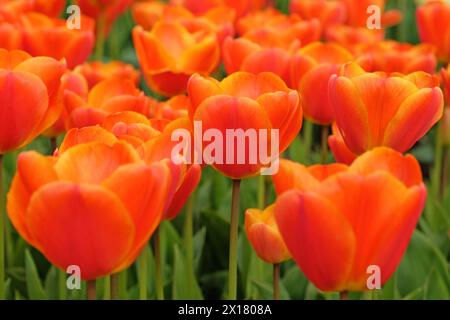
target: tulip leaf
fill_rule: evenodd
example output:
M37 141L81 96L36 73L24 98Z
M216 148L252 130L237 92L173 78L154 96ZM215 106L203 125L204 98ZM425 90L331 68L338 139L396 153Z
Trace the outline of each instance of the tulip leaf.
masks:
M44 300L48 299L38 274L36 266L30 252L26 249L25 256L25 262L26 282L28 294L29 298L33 300Z
M172 296L174 300L183 299L192 299L197 300L204 299L197 281L194 275L187 275L187 269L185 263L185 259L182 253L176 244L174 247L174 267L172 289ZM193 279L193 283L189 284L189 279Z

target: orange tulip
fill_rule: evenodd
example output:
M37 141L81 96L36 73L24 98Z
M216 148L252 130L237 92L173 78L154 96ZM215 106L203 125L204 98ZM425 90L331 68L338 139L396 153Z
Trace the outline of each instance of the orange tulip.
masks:
M60 115L62 106L59 94L60 79L65 70L65 64L48 57L32 57L25 52L16 50L10 51L0 48L0 115L0 154L19 148L27 144L44 131L54 124Z
M103 25L105 34L109 33L110 29L115 21L131 4L134 0L76 0L75 4L79 5L82 13L96 20L97 22L97 29L102 23Z
M318 0L292 0L290 3L290 12L298 15L302 18L307 20L315 18L319 20L323 28L326 29L337 24L341 24L345 22L347 16L346 7L344 3L340 1Z
M334 120L334 113L332 104L328 99L328 81L331 75L335 74L341 65L345 63L353 60L353 56L347 50L340 46L335 44L316 42L302 48L293 56L290 66L290 79L291 87L296 89L303 95L304 109L305 117L314 122L325 125L331 124Z
M165 8L167 4L165 2L157 0L150 0L146 1L136 1L132 4L131 9L132 15L135 22L146 30L150 30L158 20L162 18Z
M332 128L332 134L328 138L328 144L337 162L347 164L351 164L355 160L357 156L348 148L336 124L337 123L333 123Z
M61 13L66 3L66 0L15 0L11 1L5 0L7 1L0 1L0 15L5 14L16 17L20 14L27 12L33 11L41 13L54 18L58 17Z
M445 62L450 62L450 43L448 40L450 36L450 26L448 22L450 18L450 4L440 1L428 1L425 5L418 7L416 13L419 35L422 42L431 44L435 46L437 50L437 55L439 59Z
M146 32L139 26L135 27L133 31L133 38L139 61L143 71L146 80L151 89L163 95L171 96L183 93L186 89L187 81L192 74L197 73L208 75L215 69L219 62L220 54L219 45L215 34L206 30L204 32L198 31L194 33L190 33L181 23L161 21L157 23L154 27L151 32Z
M272 9L249 15L241 19L238 24L238 32L244 37L264 47L274 47L288 49L292 47L294 42L298 42L303 46L320 39L321 33L321 26L319 20L315 19L309 20L301 20L297 15L286 16Z
M32 55L37 56L39 55L52 57L56 59L66 59L68 67L72 69L76 66L84 62L89 56L93 48L94 42L94 22L89 18L81 16L81 30L67 28L65 19L52 19L44 15L37 13L29 13L20 16L20 28L23 28L23 49Z
M202 14L216 7L225 5L235 10L238 16L243 16L251 12L257 11L269 5L273 1L267 0L204 0L200 1L196 0L171 0L171 2L178 5L182 5L195 14Z
M364 65L365 70L370 72L377 71L381 71L389 73L398 72L406 74L418 71L423 71L432 74L435 72L437 62L434 54L434 50L432 46L424 44L415 46L405 43L400 43L393 41L384 41L373 44L364 44L356 46L357 55L359 59L364 61Z
M443 96L437 78L423 72L418 72L405 76L399 74L389 76L382 73L365 73L361 68L354 64L344 66L340 76L335 75L330 78L329 89L330 104L334 107L337 125L348 148L356 154L360 154L377 146L387 146L401 152L407 151L441 118L443 110Z
M70 101L66 105L66 110L69 115L69 123L68 128L78 128L100 124L103 122L108 115L123 111L133 111L148 116L152 106L157 102L151 98L145 96L143 92L139 91L130 80L114 79L110 80L105 80L99 83L90 90L86 101L72 96Z
M34 247L43 253L46 258L56 266L65 270L70 265L80 266L82 280L89 280L120 271L129 266L136 258L161 220L171 184L171 174L167 163L161 162L148 165L143 162L136 151L126 142L117 142L110 144L103 142L93 142L74 146L57 157L45 157L33 151L22 153L18 159L18 168L8 195L7 210L12 223L21 236Z
M65 0L33 0L34 6L33 10L44 14L48 16L56 18L60 16L64 8L65 8L66 2Z
M248 239L259 258L268 263L275 264L280 263L290 258L290 254L280 234L275 221L274 212L274 205L271 205L264 210L254 209L247 209L245 215L245 229Z
M112 61L104 63L99 61L94 61L89 63L85 63L75 68L75 72L81 74L87 81L90 89L95 86L95 85L104 80L113 79L126 79L130 80L137 85L139 85L140 77L139 71L135 69L132 65L124 63L120 61Z
M280 78L274 74L266 72L256 75L244 72L236 72L219 82L215 79L194 75L188 83L188 90L191 101L191 109L189 113L192 120L201 122L203 131L210 129L218 130L225 138L227 129L254 130L260 134L264 131L271 136L271 129L279 129L279 152L283 152L296 136L302 126L302 108L298 93L294 90L290 90ZM245 153L241 154L225 148L220 160L212 162L213 167L228 177L237 179L255 175L265 166L260 158L253 162L249 159L255 155L250 155L250 142L245 138ZM260 151L261 145L267 142L266 151L273 155L275 151L271 150L270 136L263 141L261 137L256 136L258 146L251 145ZM246 159L239 164L238 156ZM204 147L208 146L208 142L204 142ZM228 157L231 161L227 161Z
M288 161L282 161L279 175L274 176L274 182L287 191L278 196L274 209L276 221L281 234L294 260L311 282L322 291L364 291L369 289L372 268L378 268L381 286L387 281L396 269L407 246L425 204L426 190L423 182L419 164L412 155L403 156L392 149L381 147L368 152L356 159L350 167L343 165L322 165L305 168L304 166Z
M327 29L324 31L325 39L329 42L334 42L341 45L354 54L357 53L355 48L360 44L376 44L384 39L384 31L375 29L373 30L366 28L356 28L343 25L337 25Z
M272 72L282 78L285 82L289 82L289 70L291 54L299 47L299 43L295 42L290 50L286 50L281 48L265 48L250 40L245 38L234 39L229 37L224 41L222 50L224 65L228 75L238 71L244 71L256 74L263 72Z
M347 25L354 27L366 27L369 16L367 12L368 6L374 5L381 9L382 16L381 17L381 26L386 27L398 24L402 19L402 13L398 10L391 10L385 12L385 8L386 0L340 0L346 5L347 17Z
M190 102L189 98L185 95L177 95L166 101L158 103L155 107L151 116L152 120L159 119L164 119L169 121L188 116L188 111L190 108Z

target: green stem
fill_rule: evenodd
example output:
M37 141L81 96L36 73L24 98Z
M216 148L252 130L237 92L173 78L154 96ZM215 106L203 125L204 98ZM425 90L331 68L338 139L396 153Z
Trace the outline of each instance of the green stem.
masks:
M328 156L328 132L329 134L328 126L322 126L321 131L321 163L324 164L327 162Z
M109 275L104 277L104 284L103 282L104 287L104 291L103 300L110 300L111 298L111 277Z
M309 159L306 158L309 157L312 145L313 131L314 126L312 122L305 120L304 123L304 133L303 138L305 149L304 147L305 157L305 162L309 163Z
M398 9L402 12L403 16L403 21L398 25L397 34L397 40L401 42L407 42L408 26L406 23L406 15L408 11L408 5L406 0L398 0Z
M127 293L127 270L126 270L119 272L119 292L120 298L121 300L125 300L128 298Z
M138 260L138 271L139 277L138 275L139 287L139 299L142 300L147 300L148 284L148 263L147 244L142 251L142 252Z
M4 300L6 296L5 287L5 219L4 204L3 197L4 199L3 190L3 156L4 155L0 154L0 300Z
M444 199L446 193L446 189L448 182L449 175L450 157L450 150L448 146L444 146L446 147L443 147L442 168L442 175L440 187L440 196L441 200Z
M97 61L102 61L104 53L105 37L105 19L103 15L100 15L98 21L97 20L96 35L96 44L95 48L94 59Z
M163 278L162 267L160 241L160 227L158 227L155 231L154 236L153 247L154 245L155 267L155 277L156 295L158 300L164 300L164 289Z
M237 300L237 251L238 235L239 213L239 207L240 185L241 180L233 180L232 193L231 215L230 224L229 254L229 263L228 286L229 293L228 298L231 300Z
M262 175L261 174L258 178L258 208L263 209L264 209L266 201L266 176Z
M440 131L440 127L439 126L436 132L435 154L434 157L434 167L431 179L431 187L433 196L438 200L440 200L439 197L440 182L442 178L442 166L443 148L442 137L439 131Z
M279 263L275 263L274 265L273 263L273 299L275 300L279 300L280 298L279 280L280 278L280 265Z
M58 271L58 276L59 300L66 300L67 298L67 287L66 280L67 282L66 276L66 272L63 270L59 270L58 268L57 273Z
M90 300L96 300L96 280L91 280L87 281L87 299Z
M188 289L190 294L192 294L192 290L194 286L194 279L195 275L194 268L194 263L193 240L193 213L195 198L195 192L190 197L187 204L186 213L184 224L184 241L186 253L186 274L188 281Z
M111 291L110 298L113 300L118 300L120 299L119 292L120 284L120 280L119 273L115 273L110 276L110 293Z

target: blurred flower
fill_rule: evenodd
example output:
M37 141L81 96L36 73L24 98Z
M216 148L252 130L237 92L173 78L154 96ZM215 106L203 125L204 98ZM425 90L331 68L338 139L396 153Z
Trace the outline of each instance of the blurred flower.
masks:
M132 15L135 22L146 30L151 30L155 23L163 17L164 10L167 5L165 2L157 0L149 0L145 1L136 1L132 4L131 9Z
M399 10L395 10L385 11L386 0L340 0L346 5L347 17L347 25L354 27L367 27L367 20L369 16L367 10L372 4L380 8L382 16L381 17L381 24L383 27L387 27L398 24L402 19L402 15Z
M299 17L295 15L287 16L280 13L273 9L267 9L266 11L258 12L247 16L239 20L238 25L238 32L244 37L264 47L274 47L288 49L292 47L294 42L298 41L298 45L304 46L312 42L319 40L321 35L321 26L319 20L315 19L309 20L303 20Z
M94 62L85 63L75 68L75 72L81 74L87 81L89 88L93 87L100 82L104 80L113 79L121 79L123 80L127 79L138 85L140 80L140 75L139 71L135 69L132 65L124 63L120 61L112 61L103 63L99 61L92 61Z
M270 139L271 129L279 129L279 153L283 152L297 135L301 128L302 122L302 108L298 93L294 90L290 90L282 80L274 74L269 72L264 72L257 75L245 72L236 72L219 82L212 78L205 78L195 74L188 83L188 90L192 105L189 113L191 120L201 121L203 132L211 128L220 131L225 138L227 129L257 130L258 145L267 142L266 151L272 154ZM224 149L220 163L212 163L213 167L228 177L235 179L247 177L257 174L264 167L259 158L254 164L249 161L250 148L248 138L245 142L244 164L239 164L237 152L229 153ZM262 141L261 134L262 130L266 131L269 137ZM233 156L233 161L225 161Z
M131 4L134 0L75 0L75 4L79 5L82 13L96 20L97 22L97 28L104 27L105 34L108 34L112 26L115 21Z
M273 1L269 0L204 0L200 1L196 0L171 0L171 3L184 6L189 10L195 14L202 14L216 7L221 6L227 6L235 10L239 17L243 16L251 12L257 11L269 5Z
M65 0L35 0L33 1L34 5L33 11L39 12L51 17L55 17L55 18L60 16L64 8L65 8L66 2Z
M349 149L345 143L340 132L338 127L337 127L336 123L333 123L332 128L332 134L328 138L328 144L337 162L346 164L350 164L354 161L357 156L351 151Z
M146 80L150 88L160 94L171 96L183 93L186 89L187 81L192 74L197 73L208 75L217 67L220 57L220 51L218 42L215 34L207 30L199 30L193 33L189 32L181 23L175 22L167 22L164 21L156 23L151 32L144 31L139 25L133 29L133 38L138 58Z
M337 125L348 148L356 154L360 154L377 146L387 146L401 152L407 151L441 118L443 109L443 95L439 85L439 80L435 77L423 72L417 72L404 76L400 74L388 75L381 73L367 73L355 64L348 64L343 67L339 76L334 75L330 78L329 89L330 104L334 107Z
M355 48L360 44L375 44L384 39L384 33L383 29L379 30L375 29L371 30L367 28L356 28L343 25L336 25L331 28L325 29L325 39L329 42L334 42L341 45L354 54L357 53Z
M448 69L442 68L440 72L440 73L442 84L443 89L445 96L447 106L448 105L450 105L450 63L447 68Z
M22 147L30 142L54 123L60 115L62 106L60 92L60 79L66 68L65 63L48 57L32 57L25 52L16 50L10 51L0 48L0 112L1 116L0 121L0 154Z
M450 62L450 42L448 41L450 34L450 25L448 22L450 19L450 4L440 1L430 1L425 4L417 8L416 15L419 34L420 39L422 42L431 44L435 46L437 50L437 58L445 62Z
M336 73L341 65L354 59L351 53L342 47L336 44L315 42L302 48L292 57L290 65L290 79L291 87L296 89L302 94L304 113L306 118L316 123L324 125L330 124L335 120L333 107L328 98L328 84L330 76Z
M434 48L431 46L426 44L416 45L416 46L406 43L401 43L394 41L385 41L372 44L362 44L355 47L356 53L360 60L364 60L364 69L369 72L382 71L387 73L398 72L406 74L418 71L422 71L432 74L435 72L437 62L434 53Z
M154 109L151 115L152 120L163 119L170 121L174 120L179 118L188 116L188 111L190 108L190 99L185 95L179 95L173 97L166 101L156 104Z
M74 29L72 30L67 28L65 19L52 19L42 14L36 13L29 13L20 16L20 28L22 28L23 41L22 48L33 56L49 56L58 59L65 58L70 69L82 63L89 57L94 45L94 22L89 18L81 16L81 30Z
M407 246L425 204L426 190L423 182L419 164L412 155L403 156L392 149L381 147L368 152L356 159L350 167L336 164L307 167L288 161L282 161L279 174L273 177L276 186L283 187L275 205L275 218L281 234L293 258L306 276L316 287L323 291L366 291L370 265L380 267L380 280L383 285L390 277L397 267Z
M291 49L288 50L281 48L274 47L268 48L263 47L246 38L242 38L234 39L229 37L223 42L222 52L224 65L228 75L238 71L244 71L256 74L263 72L272 72L276 74L286 82L289 82L289 70L291 55L299 46L299 42L294 42Z
M306 20L317 18L321 24L323 29L326 29L330 27L338 24L342 24L345 22L347 13L345 4L341 1L319 0L292 0L290 3L290 12L294 14L298 14L302 18Z
M274 218L274 205L272 205L263 210L255 209L247 209L245 215L245 229L248 239L259 258L260 258L266 262L273 264L280 263L290 258L290 254L280 234Z
M61 14L66 3L66 0L2 0L0 3L0 15L6 15L10 17L18 17L20 14L33 11L41 13L50 17L57 18Z
M21 236L44 255L53 264L64 270L70 265L80 266L82 279L89 280L120 271L129 266L136 258L161 220L170 190L171 178L168 162L158 162L148 165L141 160L138 154L128 143L120 142L108 143L97 141L74 146L57 157L45 157L33 151L22 153L18 159L18 168L8 195L7 210L12 223Z

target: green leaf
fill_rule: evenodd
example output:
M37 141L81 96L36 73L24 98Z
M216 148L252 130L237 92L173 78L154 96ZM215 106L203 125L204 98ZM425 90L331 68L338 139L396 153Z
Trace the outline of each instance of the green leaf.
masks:
M29 298L33 300L44 300L48 299L48 298L43 287L37 271L36 266L30 253L27 249L25 255L25 261L26 281L27 289Z
M199 300L203 299L203 295L197 282L194 275L187 276L187 269L185 263L185 259L182 253L176 244L174 247L174 268L172 288L172 296L174 300L183 299L190 299ZM194 283L188 284L190 277ZM192 296L189 295L190 291L194 295Z

